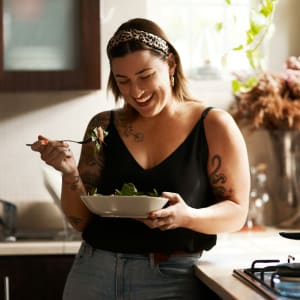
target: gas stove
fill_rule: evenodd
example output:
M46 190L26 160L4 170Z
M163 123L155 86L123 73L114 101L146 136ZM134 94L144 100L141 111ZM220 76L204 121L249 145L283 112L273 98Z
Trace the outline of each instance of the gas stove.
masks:
M257 260L253 261L250 268L242 269L236 269L233 271L233 275L260 293L265 299L278 300L285 300L300 299L300 263L292 262L296 259L289 255L287 263L282 263L277 259Z

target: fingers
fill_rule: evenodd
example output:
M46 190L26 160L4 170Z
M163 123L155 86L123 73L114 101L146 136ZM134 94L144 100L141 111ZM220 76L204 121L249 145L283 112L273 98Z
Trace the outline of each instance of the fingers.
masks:
M63 160L63 159L71 157L72 155L69 145L63 142L57 141L48 141L50 142L46 145L41 145L42 151L40 151L42 159L50 163L56 160Z
M101 126L96 128L99 141L102 142L104 141L104 133L102 127Z
M161 196L168 199L168 207L166 208L160 209L153 212L149 214L149 217L150 219L163 218L170 216L173 212L172 206L180 202L183 202L183 200L179 194L175 193L167 192L163 192Z
M41 135L38 136L38 141L42 144L47 145L49 141L47 138Z
M52 141L41 135L39 135L37 141L32 144L31 149L34 151L40 152L42 160L44 160L46 163L51 164L56 161L61 161L65 159L65 158L69 158L72 157L72 153L67 143L60 141Z
M42 146L47 145L49 142L49 140L45 137L41 135L39 135L38 138L38 140L31 145L31 149L34 151L36 151L40 152L43 148Z
M166 230L173 229L177 228L176 224L174 221L174 217L171 215L169 215L163 218L151 219L149 219L143 220L144 224L146 224L149 228L153 229L156 228L162 230Z
M165 192L161 195L168 199L168 207L154 211L150 213L147 220L143 221L146 225L152 229L156 228L162 230L167 230L174 229L180 227L184 224L185 215L187 210L187 206L186 204L180 195L176 193Z

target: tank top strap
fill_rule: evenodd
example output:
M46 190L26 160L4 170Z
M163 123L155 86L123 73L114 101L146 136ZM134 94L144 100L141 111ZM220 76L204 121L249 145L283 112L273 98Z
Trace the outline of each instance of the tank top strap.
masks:
M113 124L114 120L114 110L111 110L110 112L110 116L109 125Z
M208 107L204 109L201 115L201 122L203 122L209 111L215 107Z

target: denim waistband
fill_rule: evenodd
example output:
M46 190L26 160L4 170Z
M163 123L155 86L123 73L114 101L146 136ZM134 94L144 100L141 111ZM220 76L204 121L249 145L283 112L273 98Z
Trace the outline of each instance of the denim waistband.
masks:
M77 255L83 256L82 255L92 256L95 250L96 251L101 251L111 255L125 258L138 259L149 259L152 265L153 264L159 264L159 263L167 261L171 259L181 259L189 257L190 258L197 258L199 259L202 255L202 251L197 252L193 253L191 252L181 251L163 252L136 253L129 253L117 252L106 250L95 248L86 242L84 240Z

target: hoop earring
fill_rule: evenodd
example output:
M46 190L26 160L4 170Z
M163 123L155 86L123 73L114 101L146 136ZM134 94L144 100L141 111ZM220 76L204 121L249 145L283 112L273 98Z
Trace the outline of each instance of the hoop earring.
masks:
M171 75L170 78L170 83L172 88L174 88L175 84L175 79L174 75Z

